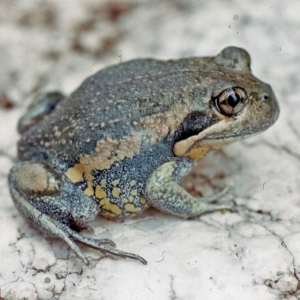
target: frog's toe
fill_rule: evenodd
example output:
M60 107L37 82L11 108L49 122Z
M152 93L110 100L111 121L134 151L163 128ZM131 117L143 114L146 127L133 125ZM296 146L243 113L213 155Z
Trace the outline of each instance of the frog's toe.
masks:
M228 202L232 200L232 195L230 195L230 192L231 188L227 186L228 187L223 188L220 192L214 193L214 194L198 198L200 199L198 200L207 203L211 203L216 201L217 200L222 200L226 202ZM226 206L230 207L232 206L228 205Z
M111 247L111 246L115 247L115 243L111 241L107 239L95 239L83 236L67 227L66 226L65 230L72 238L73 239L83 244L99 251L104 254L110 254L124 258L128 258L132 259L137 260L146 265L147 261L143 258L140 256L136 254L127 252L117 249ZM109 241L109 246L107 246L108 242Z
M107 244L112 247L116 247L116 245L112 240L108 239L100 239L95 241L98 241L99 245L102 245Z

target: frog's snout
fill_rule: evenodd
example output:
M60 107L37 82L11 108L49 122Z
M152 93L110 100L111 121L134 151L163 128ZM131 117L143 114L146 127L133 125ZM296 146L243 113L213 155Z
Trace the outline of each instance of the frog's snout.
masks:
M270 105L270 109L272 113L271 115L273 120L273 124L277 120L280 114L280 110L278 101L276 96L273 90L269 84L267 84L267 88L265 93L263 93L261 101L269 101Z
M276 96L274 92L269 84L265 84L265 86L262 92L259 97L259 102L258 111L257 113L261 115L263 131L269 127L275 123L279 116L280 112L279 104Z

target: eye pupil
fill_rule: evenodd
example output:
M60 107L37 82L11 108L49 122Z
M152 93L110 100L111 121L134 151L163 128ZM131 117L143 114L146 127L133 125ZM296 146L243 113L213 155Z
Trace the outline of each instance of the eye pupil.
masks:
M226 116L233 116L243 111L243 110L247 104L247 100L248 98L246 92L243 88L237 87L233 87L222 91L217 97L213 98L212 97L213 104L217 111Z
M229 95L227 103L233 108L240 102L240 97L237 93L233 93Z

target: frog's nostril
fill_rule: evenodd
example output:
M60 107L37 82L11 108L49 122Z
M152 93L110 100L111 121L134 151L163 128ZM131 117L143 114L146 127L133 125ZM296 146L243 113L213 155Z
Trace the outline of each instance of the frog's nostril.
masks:
M267 93L263 93L261 96L261 101L265 101L269 100L270 97L269 96Z

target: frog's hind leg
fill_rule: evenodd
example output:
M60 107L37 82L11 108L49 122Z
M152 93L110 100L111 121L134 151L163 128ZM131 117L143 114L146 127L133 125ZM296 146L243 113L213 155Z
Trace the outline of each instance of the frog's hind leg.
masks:
M208 212L225 209L232 209L232 206L228 205L214 204L212 202L224 196L228 192L228 188L226 188L220 192L207 197L193 197L178 184L182 177L183 177L192 169L194 165L192 160L187 158L178 158L177 160L171 161L164 164L157 168L148 179L146 185L146 199L150 205L162 211L185 218L193 217Z
M63 175L58 174L48 166L42 163L29 163L20 163L11 169L9 176L10 187L10 191L15 204L19 211L29 220L40 229L65 241L69 246L86 265L91 265L88 259L82 252L76 243L76 241L87 245L104 253L108 253L125 258L129 258L138 260L145 264L147 263L143 258L135 254L129 253L113 248L115 246L114 242L108 239L94 239L81 236L77 231L85 227L85 224L95 218L98 212L98 208L96 203L91 198L86 196L82 191L75 186Z

